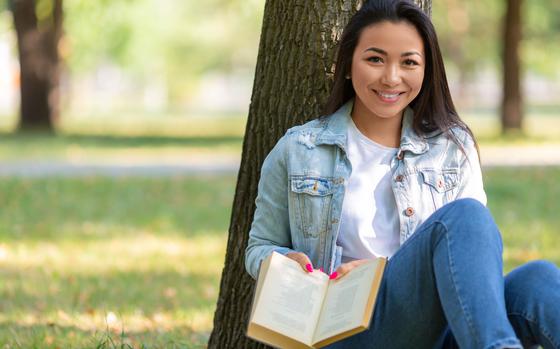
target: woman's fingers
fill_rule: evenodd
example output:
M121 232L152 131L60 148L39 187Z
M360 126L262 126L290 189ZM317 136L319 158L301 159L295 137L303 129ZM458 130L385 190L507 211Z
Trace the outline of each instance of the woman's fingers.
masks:
M309 258L304 253L296 252L291 252L286 254L286 258L287 257L294 260L300 264L304 271L309 272L313 272L313 266Z
M361 259L342 264L338 267L336 271L329 275L329 279L339 279L359 265L364 263L368 261L367 259ZM310 260L306 254L299 252L291 252L286 254L286 258L287 257L299 263L303 270L309 273L315 270ZM324 270L318 269L322 272Z
M362 260L357 260L342 264L330 275L329 276L330 279L339 279L349 272L354 268L368 261L367 259L360 259Z

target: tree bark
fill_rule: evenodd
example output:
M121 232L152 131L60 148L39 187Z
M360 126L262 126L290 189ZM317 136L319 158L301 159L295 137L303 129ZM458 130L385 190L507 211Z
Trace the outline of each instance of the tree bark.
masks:
M59 72L60 68L58 46L62 33L62 0L51 0L50 4L40 18L36 15L36 0L10 0L10 6L13 16L17 37L20 68L20 91L21 95L20 114L20 130L33 130L38 129L52 131L59 116Z
M521 131L523 117L520 75L520 65L519 44L521 40L521 10L522 0L507 0L507 6L506 15L504 23L504 40L503 59L504 65L503 74L503 94L501 115L502 127L502 133L507 133L514 130Z
M432 11L432 0L414 0L415 3L430 17L431 17Z
M260 169L266 155L288 128L319 116L321 108L327 98L332 81L337 43L347 22L361 4L362 0L268 0L265 5L263 24L251 101L231 218L225 264L222 274L220 292L214 319L214 327L208 343L208 348L265 348L266 346L250 340L245 336L255 282L246 272L244 266L244 252L247 245L248 235L254 212ZM418 0L424 11L429 12L431 8L431 0Z

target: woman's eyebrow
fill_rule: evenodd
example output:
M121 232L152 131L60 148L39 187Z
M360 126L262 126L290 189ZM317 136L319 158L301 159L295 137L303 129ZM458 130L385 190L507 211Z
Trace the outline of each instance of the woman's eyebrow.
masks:
M401 54L401 57L409 56L413 55L417 55L421 57L422 57L422 54L416 51L408 51Z
M383 55L387 56L387 52L379 48L375 47L371 47L367 49L363 52L371 51L376 52ZM408 51L403 53L402 52L401 57L402 57L414 55L417 55L421 57L423 55L416 51Z
M387 55L387 52L379 48L373 47L371 47L367 49L363 52L371 51L376 52L380 54Z

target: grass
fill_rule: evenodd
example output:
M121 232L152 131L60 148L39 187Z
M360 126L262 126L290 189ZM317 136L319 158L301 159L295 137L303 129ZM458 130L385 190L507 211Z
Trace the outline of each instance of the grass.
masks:
M13 178L0 180L0 194L3 204L0 214L0 272L0 347L28 348L32 347L45 348L119 347L122 343L135 347L160 347L203 348L210 330L227 238L226 234L233 193L234 177L192 178L112 179L107 178L26 180Z
M138 178L26 179L0 178L0 196L2 200L0 217L0 348L204 348L210 332L226 245L228 225L235 182L233 175L216 177ZM560 178L560 167L515 169L497 168L485 171L485 180L490 206L502 231L505 245L505 272L531 259L544 258L560 264L559 207L560 187L556 184Z
M560 167L542 167L525 169L515 168L496 168L485 171L485 186L488 196L488 205L493 214L502 233L505 249L504 254L505 270L509 271L515 266L530 260L544 258L552 261L560 266L560 216L558 212L560 205L558 198L560 194L560 188L557 184L560 179Z
M21 134L16 135L9 132L14 126L14 117L0 116L0 133L0 155L3 160L17 161L18 159L79 161L83 159L90 159L95 161L116 160L123 158L132 158L175 159L219 154L225 156L238 157L241 151L246 122L246 117L238 115L228 116L197 116L183 117L176 115L152 116L141 114L135 115L119 115L119 118L105 116L97 117L64 117L56 136L39 133ZM528 114L525 121L526 127L525 133L513 134L503 137L500 133L498 118L492 111L476 111L463 113L464 118L473 130L481 146L553 144L558 145L560 141L560 111L553 108L549 110L534 110Z
M163 158L184 158L220 154L230 156L239 156L242 145L242 136L191 136L187 137L165 136L147 136L131 137L69 134L52 135L41 133L28 133L26 134L8 134L0 136L0 153L4 160L16 161L21 159L32 160L55 160L76 161L82 159L87 159L96 161L142 158L153 158L159 161Z
M79 161L84 158L98 162L124 159L147 158L159 159L166 158L170 160L184 158L214 155L218 153L225 156L240 156L246 121L246 117L239 115L209 115L205 116L151 115L140 113L136 114L121 114L117 119L113 116L81 117L63 117L55 136L38 132L34 133L15 134L11 133L15 125L15 118L0 115L0 135L0 159L14 161L22 159L31 160L52 160Z
M521 169L513 168L497 168L485 171L484 176L485 187L488 197L488 205L501 231L504 245L504 272L508 272L521 264L538 259L545 259L551 261L560 267L560 217L556 213L560 206L557 200L560 190L557 183L560 178L560 167L542 167Z

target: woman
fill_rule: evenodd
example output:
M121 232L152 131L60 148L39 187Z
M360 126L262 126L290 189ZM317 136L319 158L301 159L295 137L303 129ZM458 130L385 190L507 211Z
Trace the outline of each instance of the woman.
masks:
M550 262L540 261L525 264L503 277L501 236L487 208L476 144L470 130L458 117L450 95L435 30L428 17L412 1L369 1L355 14L345 29L341 40L332 93L327 104L325 116L289 130L279 141L263 163L258 191L257 205L246 254L246 269L255 278L262 260L275 250L295 260L308 272L325 272L338 279L364 260L381 256L389 258L369 329L330 346L334 348L426 348L459 346L463 348L520 348L539 344L546 348L560 348L560 270Z

